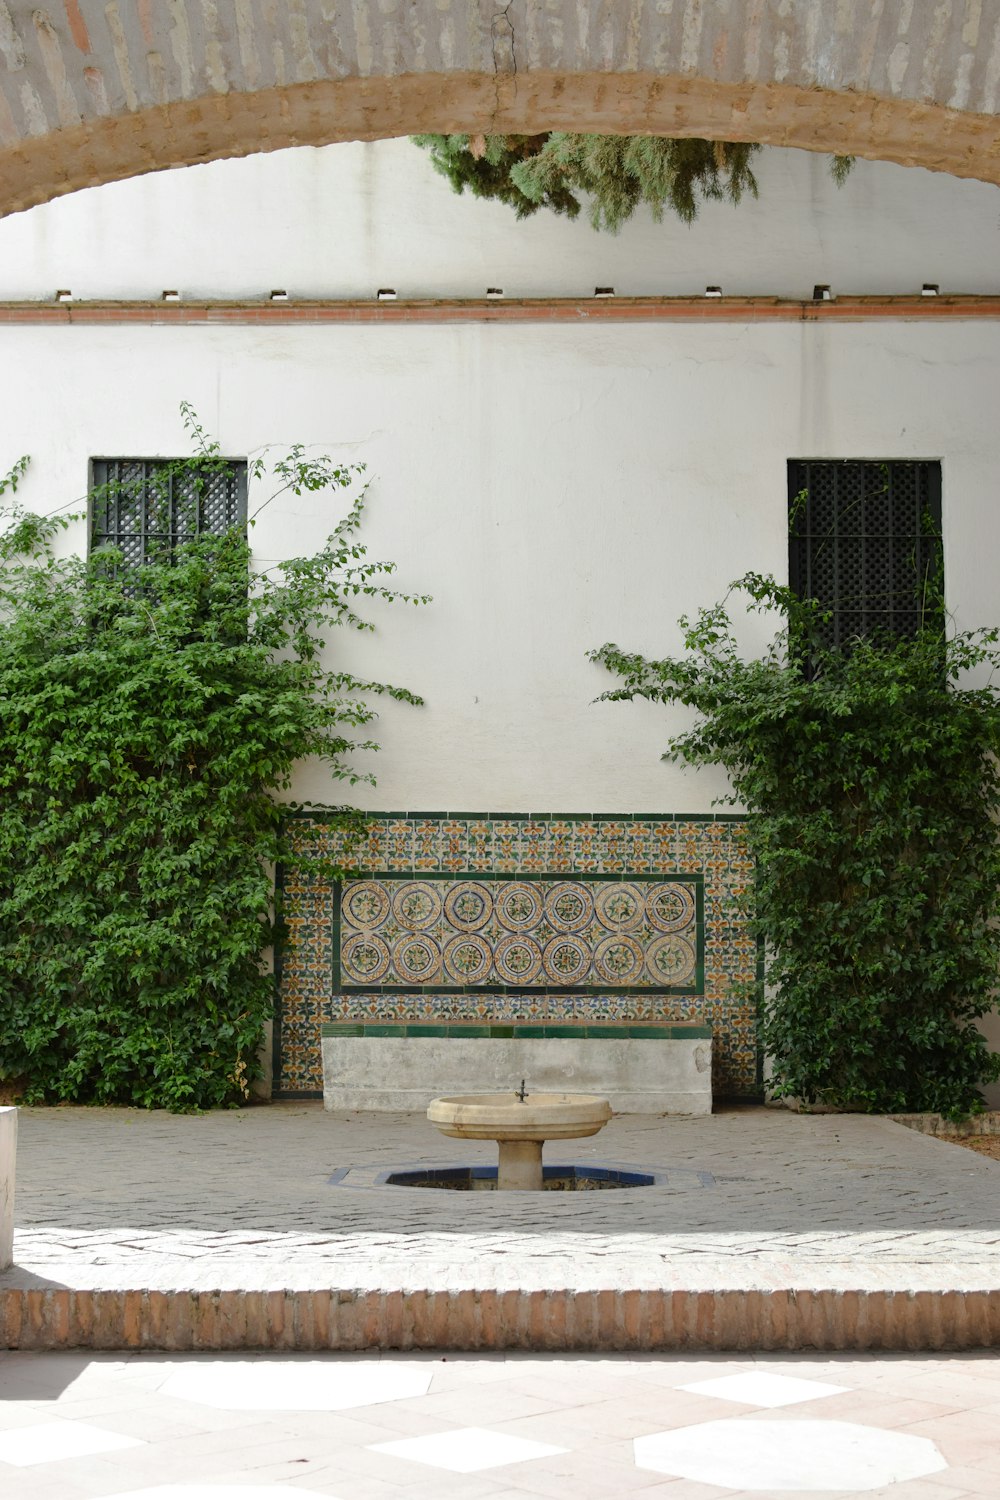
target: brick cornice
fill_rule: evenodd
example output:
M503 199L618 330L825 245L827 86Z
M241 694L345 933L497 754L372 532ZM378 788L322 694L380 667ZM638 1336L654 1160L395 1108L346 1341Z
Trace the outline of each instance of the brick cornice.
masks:
M0 302L0 325L128 325L174 326L358 324L575 323L693 322L698 323L850 322L901 320L1000 319L1000 295L923 296L909 295L845 296L826 301L800 300L771 297L628 297L495 299L465 298L374 300L362 299L264 301L238 300L196 300L165 303L159 300L43 302L38 300Z

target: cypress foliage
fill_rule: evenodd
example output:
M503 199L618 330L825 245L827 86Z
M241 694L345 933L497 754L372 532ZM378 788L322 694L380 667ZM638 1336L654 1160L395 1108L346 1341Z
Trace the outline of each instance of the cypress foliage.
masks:
M430 152L434 167L449 180L454 190L508 203L522 219L544 208L574 218L581 213L581 195L588 197L591 226L614 233L644 204L659 223L667 210L687 223L696 218L701 200L740 202L745 195L759 195L751 161L760 150L759 144L650 136L593 135L552 132L538 135L418 135L412 141ZM841 183L851 168L851 157L834 157L831 165L836 182Z

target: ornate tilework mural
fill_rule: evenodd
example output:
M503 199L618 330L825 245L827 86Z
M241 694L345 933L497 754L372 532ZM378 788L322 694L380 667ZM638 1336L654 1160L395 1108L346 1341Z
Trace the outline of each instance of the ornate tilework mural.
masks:
M280 1094L322 1094L320 1027L324 1022L407 1024L710 1024L714 1039L714 1088L718 1096L747 1097L759 1093L753 985L757 972L757 946L738 908L753 878L741 819L730 817L563 817L373 814L366 842L353 852L344 884L332 887L295 862L278 873L287 936L277 956L278 1003L275 1044L275 1087ZM339 832L317 814L293 819L293 846L344 862Z
M482 876L477 880L378 878L345 882L339 906L339 978L334 972L334 986L382 986L462 988L469 986L545 988L600 987L689 988L695 983L700 934L697 918L699 882L653 880L644 882L566 880L556 876L513 881Z

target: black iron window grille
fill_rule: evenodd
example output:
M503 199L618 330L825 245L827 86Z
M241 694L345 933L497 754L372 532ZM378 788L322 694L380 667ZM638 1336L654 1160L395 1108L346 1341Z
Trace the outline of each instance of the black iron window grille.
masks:
M156 459L103 459L91 461L91 547L113 546L121 552L125 569L168 559L178 546L201 535L223 533L234 527L245 528L247 513L247 464L239 460L212 460L201 466L187 461Z
M798 596L817 600L829 618L820 629L824 644L840 649L859 637L890 640L914 636L922 627L943 628L943 565L941 531L941 466L938 461L793 460L788 463L789 529L789 583Z

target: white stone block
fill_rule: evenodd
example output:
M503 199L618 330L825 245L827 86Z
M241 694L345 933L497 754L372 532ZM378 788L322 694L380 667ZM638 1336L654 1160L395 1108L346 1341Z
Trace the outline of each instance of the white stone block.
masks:
M17 1109L13 1107L0 1107L0 1272L11 1265L13 1256L13 1227L17 1126Z
M566 1092L599 1094L608 1098L615 1113L662 1113L700 1115L711 1113L711 1039L493 1038L362 1036L323 1037L324 1105L332 1111L424 1111L432 1099L443 1094L515 1090L524 1078L529 1092Z

